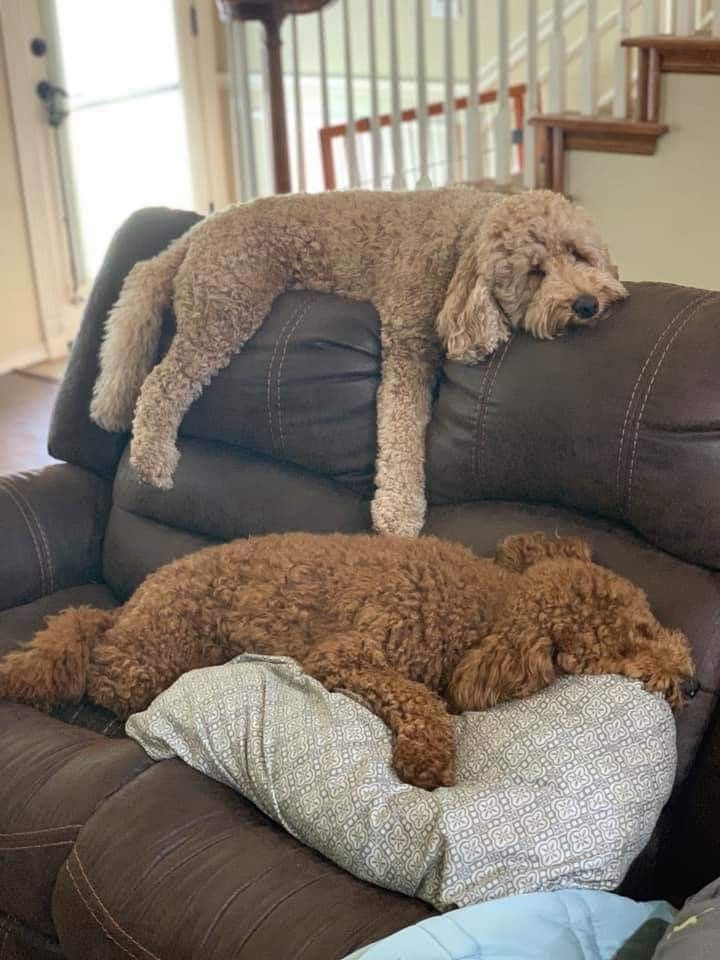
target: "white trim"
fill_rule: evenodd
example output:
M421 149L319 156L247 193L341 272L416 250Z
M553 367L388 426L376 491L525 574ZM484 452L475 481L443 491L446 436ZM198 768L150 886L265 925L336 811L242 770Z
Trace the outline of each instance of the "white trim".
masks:
M4 0L0 6L0 17L7 69L12 116L29 237L42 336L46 347L46 356L56 356L52 352L52 344L69 339L75 334L80 318L82 303L72 287L72 273L69 249L63 226L62 194L59 179L55 138L43 115L44 108L35 93L36 84L45 77L45 64L29 52L29 39L44 33L36 3L25 0Z
M206 213L211 207L222 209L231 202L230 179L226 159L223 135L225 116L221 105L214 23L215 11L213 5L192 0L174 0L177 46L195 203L198 212ZM198 33L193 34L191 26L194 21Z
M7 357L0 359L0 375L19 370L48 359L48 354L43 346L32 347L17 351ZM57 358L62 354L56 354Z

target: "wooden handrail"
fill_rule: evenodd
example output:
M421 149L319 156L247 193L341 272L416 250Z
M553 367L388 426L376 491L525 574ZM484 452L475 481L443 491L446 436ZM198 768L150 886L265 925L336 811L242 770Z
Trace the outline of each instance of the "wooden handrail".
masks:
M332 140L339 137L346 137L348 132L348 124L335 124L320 128L319 134L325 190L336 190L336 180L332 147ZM509 94L512 101L515 118L516 129L522 129L524 125L524 96L526 92L526 85L521 83L513 85L509 88ZM480 91L477 103L481 105L497 101L497 90ZM356 133L370 132L371 128L371 118L365 117L356 120L354 126ZM439 101L428 104L427 111L428 116L442 115L445 111L445 102ZM416 108L407 108L401 112L400 118L402 123L416 121L418 117ZM467 109L470 101L466 95L454 98L454 110L458 111ZM382 114L377 119L378 126L383 127L392 125L392 114ZM524 162L522 144L519 144L521 169Z

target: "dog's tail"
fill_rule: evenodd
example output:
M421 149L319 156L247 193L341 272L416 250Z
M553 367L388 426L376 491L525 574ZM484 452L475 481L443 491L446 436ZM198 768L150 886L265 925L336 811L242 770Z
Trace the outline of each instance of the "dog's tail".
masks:
M155 361L162 327L162 312L172 300L174 278L187 252L189 237L187 232L154 258L136 263L125 279L119 296L106 321L105 334L100 353L100 372L94 387L90 411L91 418L100 426L109 431L122 432L130 429L138 395L144 381Z
M0 663L0 698L47 707L58 704L79 702L85 693L88 670L92 648L115 622L116 613L84 606L68 609L48 619L45 628L38 632L28 646L7 655Z

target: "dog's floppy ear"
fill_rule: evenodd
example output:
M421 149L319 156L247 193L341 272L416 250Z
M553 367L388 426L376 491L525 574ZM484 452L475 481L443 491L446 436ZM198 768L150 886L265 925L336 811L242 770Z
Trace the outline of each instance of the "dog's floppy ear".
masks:
M480 264L479 249L469 248L460 258L448 288L444 302L437 319L437 332L448 359L473 363L492 353L509 335L508 326L491 292L488 273L489 263Z
M542 560L566 557L591 562L591 550L587 543L579 538L554 536L549 537L542 533L537 533L509 536L497 545L495 560L497 564L511 570L521 573L534 564Z
M479 646L468 651L456 666L447 689L447 695L452 708L458 712L483 710L505 701L527 697L551 685L557 677L553 645L549 634L527 618L520 617L512 620L484 639Z

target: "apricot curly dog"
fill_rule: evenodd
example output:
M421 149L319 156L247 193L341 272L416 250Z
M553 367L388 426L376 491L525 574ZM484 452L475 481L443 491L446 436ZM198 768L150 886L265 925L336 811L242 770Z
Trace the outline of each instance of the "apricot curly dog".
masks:
M263 198L228 208L201 221L156 257L134 265L108 318L90 416L104 429L124 431L132 426L131 463L140 479L161 488L171 488L178 455L175 441L183 415L212 378L258 330L277 296L289 289L316 290L372 302L379 312L382 344L382 381L377 404L378 451L372 516L376 532L417 536L424 522L424 437L431 406L431 381L442 350L451 359L473 363L493 352L517 328L539 338L551 338L569 326L589 323L611 303L627 296L605 244L586 212L551 191L531 191L513 196L457 187L414 192L354 191ZM167 354L154 369L164 308L172 303L178 328Z
M530 535L511 537L498 545L495 561L477 558L468 548L429 537L413 541L400 537L288 534L233 542L194 553L155 571L124 606L111 613L82 607L55 615L25 650L11 653L0 664L0 696L47 706L88 697L122 717L147 707L151 700L188 670L222 663L245 651L290 656L328 688L358 694L394 732L393 764L402 780L428 789L454 783L453 725L448 711L481 710L506 699L528 697L565 673L617 673L639 679L678 708L682 702L682 683L694 673L687 642L680 632L664 629L652 615L642 590L591 561L589 549L581 540Z

